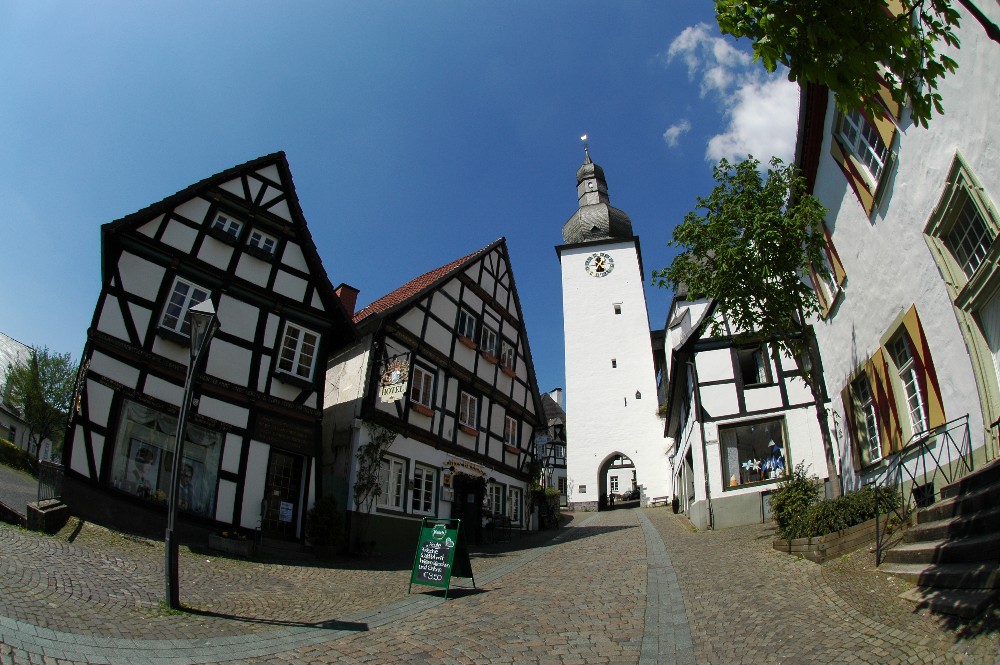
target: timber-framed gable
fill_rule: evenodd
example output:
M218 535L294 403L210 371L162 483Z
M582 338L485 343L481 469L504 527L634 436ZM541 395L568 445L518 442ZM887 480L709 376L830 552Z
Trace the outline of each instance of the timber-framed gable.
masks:
M190 355L187 310L210 299L221 324L200 366L194 369L196 391L188 423L180 484L198 497L181 506L191 524L209 526L214 523L262 531L277 538L302 539L305 510L320 489L316 461L321 449L323 383L326 356L354 339L353 323L328 279L300 209L284 153L275 153L216 174L144 209L102 227L102 285L85 350L79 404L67 434L68 470L75 492L100 516L111 516L123 504L134 504L133 520L148 523L165 501L175 446L174 435Z

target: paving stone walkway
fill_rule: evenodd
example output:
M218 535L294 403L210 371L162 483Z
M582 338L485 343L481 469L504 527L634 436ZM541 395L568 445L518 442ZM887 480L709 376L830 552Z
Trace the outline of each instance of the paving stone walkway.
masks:
M0 524L0 664L47 663L179 664L184 663L443 663L501 664L664 663L1000 663L1000 633L993 623L951 626L914 610L896 597L900 584L865 568L866 554L821 566L771 550L772 528L762 525L699 534L665 508L575 514L571 524L552 536L517 539L473 555L477 589L455 589L469 580L455 580L448 601L440 591L418 586L408 595L409 561L338 561L333 564L268 564L221 557L207 550L182 548L181 597L187 611L175 614L162 609L162 544L89 525L76 525L51 538Z

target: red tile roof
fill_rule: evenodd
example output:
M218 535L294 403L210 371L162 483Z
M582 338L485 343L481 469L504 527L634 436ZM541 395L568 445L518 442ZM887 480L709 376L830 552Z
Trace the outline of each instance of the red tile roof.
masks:
M504 241L503 237L489 245L456 260L413 279L397 289L371 303L356 313L353 318L355 325L370 317L383 315L409 302L434 286L442 282Z

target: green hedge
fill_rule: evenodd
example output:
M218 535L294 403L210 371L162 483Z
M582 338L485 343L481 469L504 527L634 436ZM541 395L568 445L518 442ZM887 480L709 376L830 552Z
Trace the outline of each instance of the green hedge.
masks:
M772 494L770 502L772 516L777 524L779 537L786 540L815 537L839 531L870 520L876 516L875 491L870 485L855 492L830 500L820 500L819 495L821 484L818 478L808 476L804 465L800 463ZM901 498L898 491L880 490L878 494L879 513L885 515L901 506Z
M38 473L38 462L34 457L14 444L1 438L0 440L0 464L16 469L25 471L37 477Z
M859 490L834 499L817 502L792 518L785 539L816 537L839 531L873 519L876 515L876 493L872 486L866 486ZM901 506L901 499L897 490L879 490L878 495L878 514L885 515Z

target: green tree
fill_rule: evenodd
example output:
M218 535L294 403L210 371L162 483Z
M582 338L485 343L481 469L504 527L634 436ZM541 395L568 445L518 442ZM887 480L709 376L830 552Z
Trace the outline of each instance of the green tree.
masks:
M826 212L817 199L806 192L805 182L793 167L773 157L766 178L759 172L760 163L751 156L735 165L724 159L713 169L717 184L708 198L698 197L696 209L686 215L682 223L675 228L670 246L682 248L669 267L652 272L654 285L675 289L684 283L691 298L710 297L725 320L716 317L709 326L711 335L727 335L726 325L737 336L765 339L796 360L815 400L817 420L821 431L832 491L839 496L840 484L828 423L822 370L812 327L807 324L808 317L818 312L819 302L810 284L803 279L809 268L822 266L825 237L822 218Z
M789 80L822 84L835 93L837 106L846 113L860 106L880 118L884 113L878 101L881 78L885 80L895 101L910 108L913 122L926 127L933 113L943 114L941 95L936 91L940 80L957 69L957 62L940 51L943 45L958 47L959 41L955 33L960 24L960 15L947 0L716 0L716 17L722 32L737 37L749 37L753 43L754 57L773 73L779 63L789 68ZM985 17L973 7L970 11L982 23ZM992 24L987 21L983 24L989 34ZM958 0L967 7L972 4L967 0Z
M16 409L27 427L30 441L37 445L40 454L42 442L46 439L52 441L54 450L61 449L76 379L76 367L69 354L61 354L50 351L47 347L33 347L28 357L18 364L8 366L6 374L6 401Z
M382 459L398 435L397 431L389 427L373 422L365 422L369 435L369 443L360 446L356 454L357 463L356 472L356 479L353 486L354 494L355 513L358 523L356 538L356 547L360 553L368 553L374 544L366 541L372 508L376 500L382 493L382 479L380 475Z

